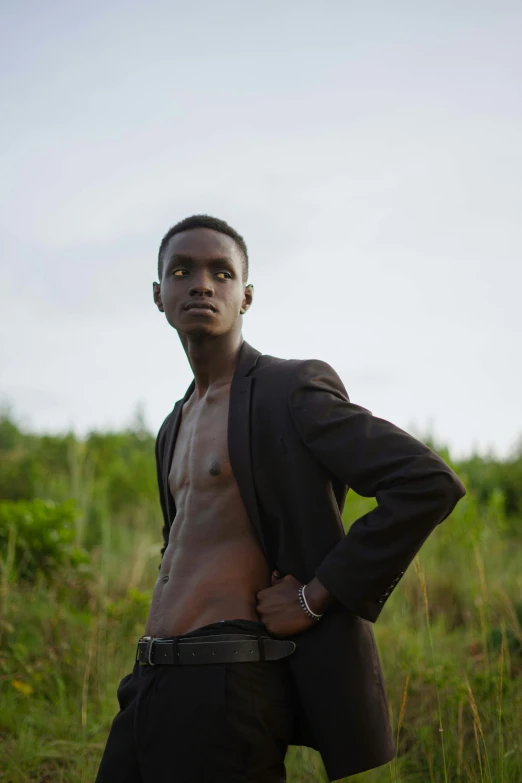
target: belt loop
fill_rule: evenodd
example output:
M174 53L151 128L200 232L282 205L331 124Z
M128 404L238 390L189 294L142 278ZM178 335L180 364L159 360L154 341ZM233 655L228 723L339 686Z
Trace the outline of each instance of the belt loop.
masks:
M179 664L178 640L178 637L175 637L172 641L172 652L173 664Z
M263 637L259 636L257 639L258 644L259 656L259 661L265 661L265 654L264 641Z

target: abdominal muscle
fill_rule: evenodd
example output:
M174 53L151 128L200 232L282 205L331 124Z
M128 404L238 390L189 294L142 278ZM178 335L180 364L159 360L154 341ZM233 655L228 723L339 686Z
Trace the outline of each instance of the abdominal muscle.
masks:
M145 635L159 637L183 634L207 624L222 620L241 619L260 621L256 608L257 592L270 586L270 573L263 553L253 533L248 531L232 538L202 534L207 526L200 520L192 534L188 533L190 525L181 523L171 530L170 542L165 551L146 624ZM221 533L230 528L230 523L221 526L214 521L210 528L215 534L221 527Z
M199 401L191 399L183 405L181 422L169 475L169 487L177 507L160 570L146 624L145 635L158 637L183 634L207 624L223 620L244 619L260 622L256 609L258 591L271 585L270 570L248 515L230 464L227 443L227 430L230 383L210 391Z

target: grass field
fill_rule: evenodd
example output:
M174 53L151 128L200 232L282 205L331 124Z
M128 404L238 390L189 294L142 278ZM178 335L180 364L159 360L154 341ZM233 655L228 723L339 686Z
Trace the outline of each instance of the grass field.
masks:
M152 437L140 432L94 437L86 444L67 437L43 439L20 432L11 420L0 429L0 680L0 782L5 783L92 783L117 704L115 695L118 682L132 669L136 640L142 633L159 561L161 523L155 492ZM496 489L485 493L468 486L468 494L448 519L434 531L388 601L374 629L384 669L390 714L399 747L395 761L349 779L374 783L522 782L522 535L517 514L506 514L506 496ZM288 782L327 781L319 756L310 750L291 748L287 758ZM369 508L373 502L350 495L343 514L347 525Z

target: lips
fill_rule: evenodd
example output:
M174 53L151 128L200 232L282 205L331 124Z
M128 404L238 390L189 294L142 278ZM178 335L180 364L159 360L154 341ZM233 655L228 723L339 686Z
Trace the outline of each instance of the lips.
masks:
M192 302L185 306L185 310L197 309L208 310L215 312L216 310L214 306L209 303L196 302Z

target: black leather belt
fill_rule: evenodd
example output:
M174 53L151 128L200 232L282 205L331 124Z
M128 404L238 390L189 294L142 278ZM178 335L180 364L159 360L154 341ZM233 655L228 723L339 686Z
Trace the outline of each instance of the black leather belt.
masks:
M150 637L143 637L137 642L136 661L142 665L156 665L160 664L185 665L274 660L286 657L296 650L296 644L291 641L262 636L255 636L247 634L224 634L220 635L193 637L179 637L172 639L166 639Z

